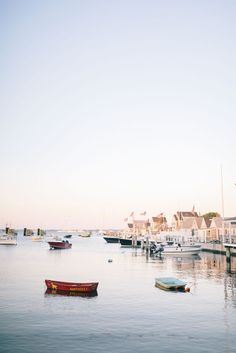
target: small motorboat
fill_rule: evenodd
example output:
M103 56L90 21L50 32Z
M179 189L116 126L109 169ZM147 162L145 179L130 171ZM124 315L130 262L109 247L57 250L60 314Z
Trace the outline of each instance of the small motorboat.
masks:
M6 227L5 233L0 232L0 245L17 245L17 232L13 229L9 229L11 228Z
M187 255L198 255L201 250L201 245L189 244L171 243L173 244L155 244L155 242L152 242L150 248L150 253L153 255L157 254L166 255L182 255L180 256Z
M10 236L6 234L7 235L4 235L0 236L0 245L17 245L17 240L16 236Z
M71 238L73 236L70 234L66 235L65 234L64 238Z
M49 280L46 279L45 281L47 288L47 289L59 291L67 292L86 293L96 292L98 286L98 282L79 283L71 282L63 282L59 281Z
M63 240L61 241L49 241L48 243L50 247L50 249L68 249L72 247L72 244L67 240Z
M86 237L91 237L92 234L91 231L83 230L81 231L79 231L78 234L80 237L83 237L88 238Z
M186 288L187 283L180 280L176 278L170 277L163 277L161 278L156 278L155 281L155 286L165 290L184 291L190 292L189 291L191 290L188 288Z

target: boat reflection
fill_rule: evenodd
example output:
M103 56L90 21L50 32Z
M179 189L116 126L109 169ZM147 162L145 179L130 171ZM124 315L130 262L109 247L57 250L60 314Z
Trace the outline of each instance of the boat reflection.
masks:
M201 260L201 256L198 254L194 254L192 255L187 256L187 255L182 256L176 255L172 255L171 258L176 261L193 262L191 261Z
M47 289L45 292L45 296L51 295L56 296L66 296L83 297L88 297L86 298L96 297L98 295L97 290L89 293L79 292L74 292L64 291L52 289Z

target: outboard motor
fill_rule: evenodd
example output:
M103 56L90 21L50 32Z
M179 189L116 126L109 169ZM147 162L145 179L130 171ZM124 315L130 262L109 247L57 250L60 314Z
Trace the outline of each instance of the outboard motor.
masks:
M156 243L152 243L150 247L150 252L152 255L156 254L161 253L164 249L162 244L158 244L158 246Z
M156 243L152 243L150 247L150 254L152 254L152 255L160 253L161 255L161 253L164 249L163 245L161 244L158 245L158 247Z
M155 243L151 243L150 248L150 254L152 255L156 253L157 251L157 247Z

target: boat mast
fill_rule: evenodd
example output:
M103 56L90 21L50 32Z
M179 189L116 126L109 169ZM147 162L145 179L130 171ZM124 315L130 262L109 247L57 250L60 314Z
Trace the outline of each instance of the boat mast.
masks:
M224 244L224 229L225 231L224 222L224 199L223 184L223 175L222 164L221 167L221 193L222 209L222 240Z

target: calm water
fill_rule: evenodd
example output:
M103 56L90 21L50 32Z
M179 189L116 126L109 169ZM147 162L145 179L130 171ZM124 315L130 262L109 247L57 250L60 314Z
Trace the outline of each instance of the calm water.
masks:
M30 238L24 238L20 234L17 246L0 246L0 352L16 353L77 352L91 353L96 352L134 353L145 352L225 352L229 353L236 352L236 275L226 273L225 256L202 253L198 256L181 258L169 257L161 259L148 258L139 250L120 248L119 244L108 244L100 237L82 238L74 236L71 240L73 244L72 249L66 250L50 251L47 243L32 242ZM46 294L44 278L68 281L99 281L98 295L92 298ZM154 278L161 276L174 276L187 281L191 286L191 293L177 293L162 291L154 286ZM235 260L232 269L236 271ZM113 263L108 263L109 258L113 259Z

